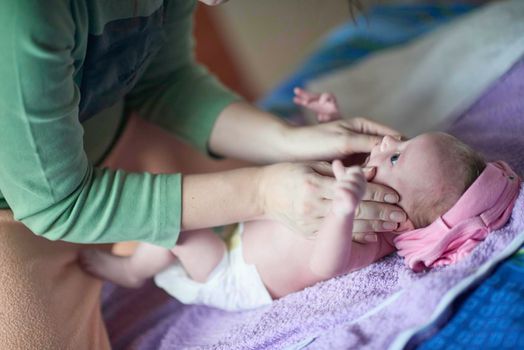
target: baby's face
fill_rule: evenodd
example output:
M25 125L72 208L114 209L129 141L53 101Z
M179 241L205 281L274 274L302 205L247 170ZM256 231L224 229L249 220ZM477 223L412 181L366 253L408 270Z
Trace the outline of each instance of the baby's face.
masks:
M406 141L401 141L390 136L385 136L382 141L373 148L366 164L369 167L376 167L376 174L372 181L395 189L400 195L400 204L409 216L413 210L416 198L438 192L448 186L454 172L448 159L449 151L445 146L449 146L449 137L439 133L426 133Z

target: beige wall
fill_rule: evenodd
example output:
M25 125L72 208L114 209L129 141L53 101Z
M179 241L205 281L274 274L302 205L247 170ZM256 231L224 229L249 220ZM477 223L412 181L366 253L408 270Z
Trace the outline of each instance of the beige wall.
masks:
M232 0L228 3L212 9L212 13L218 20L231 50L236 55L240 70L257 95L265 93L292 71L313 49L318 39L332 28L350 18L347 0Z

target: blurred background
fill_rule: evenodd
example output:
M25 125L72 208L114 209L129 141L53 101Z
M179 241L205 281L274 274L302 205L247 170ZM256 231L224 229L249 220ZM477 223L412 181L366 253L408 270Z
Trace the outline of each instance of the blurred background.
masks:
M351 18L347 0L234 0L216 7L210 7L200 4L196 16L195 34L197 41L197 57L227 85L248 99L254 100L262 96L295 70L297 65L314 50L316 44L329 30Z

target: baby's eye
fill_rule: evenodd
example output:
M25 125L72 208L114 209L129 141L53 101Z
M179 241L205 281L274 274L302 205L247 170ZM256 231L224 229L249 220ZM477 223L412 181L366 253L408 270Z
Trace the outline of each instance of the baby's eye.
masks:
M390 160L392 165L395 165L397 162L400 156L400 153L395 153L395 154L391 156Z

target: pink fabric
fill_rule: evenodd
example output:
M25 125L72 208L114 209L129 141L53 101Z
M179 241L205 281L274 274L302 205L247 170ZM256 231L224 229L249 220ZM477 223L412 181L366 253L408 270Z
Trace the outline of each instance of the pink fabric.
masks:
M491 231L502 227L510 217L513 206L519 192L520 178L504 161L490 162L477 179L466 191L452 208L430 225L424 228L408 231L397 236L394 242L400 256L404 257L407 265L416 272L432 267L452 264L467 256Z

